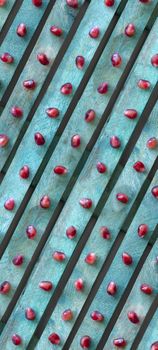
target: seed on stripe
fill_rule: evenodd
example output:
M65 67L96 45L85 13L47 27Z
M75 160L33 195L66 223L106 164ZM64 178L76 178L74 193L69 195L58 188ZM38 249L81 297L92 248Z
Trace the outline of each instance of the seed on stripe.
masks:
M97 90L100 94L106 94L108 91L108 83L106 82L101 83L98 87Z
M129 37L133 37L135 34L135 27L133 23L130 23L126 26L125 31L125 35Z
M95 111L93 109L89 109L85 114L85 121L89 123L90 122L91 122L95 119L96 115Z
M100 229L100 231L101 237L107 240L108 240L112 237L111 236L109 229L105 226L102 226Z
M115 282L112 281L108 284L107 289L107 293L112 296L114 296L116 294L117 290L117 286Z
M141 285L140 288L140 289L144 294L151 295L153 291L153 288L149 285L145 283Z
M144 90L148 90L149 89L151 84L150 83L148 80L140 79L137 84L140 89Z
M27 179L28 178L30 173L29 168L27 165L25 165L20 169L19 174L22 179Z
M120 67L122 63L122 59L119 53L117 52L116 52L112 55L111 59L112 65L115 67Z
M31 80L27 80L23 81L23 87L28 90L34 90L36 87L36 82L34 80L30 79Z
M65 310L62 314L62 320L65 321L70 321L73 317L73 313L71 309L69 309Z
M145 224L140 224L138 228L138 236L142 238L144 238L148 232L148 226Z
M116 196L116 199L124 204L127 204L129 200L128 196L126 194L122 193L118 193Z
M73 226L71 226L66 229L66 234L69 239L74 239L76 235L77 231L75 227Z
M60 37L63 33L62 29L54 25L52 27L51 25L50 31L52 34L58 37Z
M139 318L136 312L133 311L129 311L128 314L128 318L131 322L135 324L139 323Z
M13 344L17 346L21 345L22 341L21 337L17 334L13 334L12 336L12 340Z
M23 116L23 112L22 108L17 106L13 106L10 111L13 117L14 116L16 118L21 118Z
M112 136L110 139L110 143L111 147L116 148L120 148L121 144L121 143L120 139L116 136Z
M40 54L37 54L37 60L43 65L48 65L49 64L49 60L46 54L42 53L38 53Z
M6 146L8 144L9 140L8 136L5 134L0 134L0 148L2 148Z
M98 38L99 34L100 36L100 31L98 27L96 26L97 27L93 27L89 32L89 36L94 39Z
M59 165L54 168L54 173L58 175L64 175L68 172L67 168L61 165Z
M87 335L83 336L80 340L80 346L84 349L89 349L91 345L91 338Z
M114 347L115 346L119 348L124 348L127 344L126 340L123 338L117 338L113 340Z
M6 210L11 211L13 210L15 206L15 202L13 198L10 198L6 200L4 204L4 206Z
M91 314L92 321L93 320L98 322L102 322L104 320L104 316L102 315L103 314L98 311L93 311Z
M12 261L15 266L21 266L23 264L24 260L24 256L22 255L18 255L14 257Z
M76 62L75 60L77 68L79 69L83 69L85 62L85 60L83 56L77 56L76 58Z
M91 208L92 204L92 200L88 198L83 198L81 199L80 199L79 203L83 208L87 209Z
M65 84L61 86L60 91L63 95L68 95L72 94L72 92L73 88L71 83L65 83Z
M46 209L48 209L49 208L51 204L51 200L50 200L49 196L45 195L41 198L40 203L41 208Z
M27 319L32 321L33 320L37 317L36 316L35 312L32 308L28 307L29 308L26 308L25 312L25 316Z
M26 230L27 237L30 239L34 239L37 233L37 230L36 229L33 225L29 225Z
M7 281L5 281L1 283L0 286L0 294L8 294L11 288L11 284Z
M55 251L53 254L53 259L60 262L64 261L66 257L64 253L63 252Z
M61 340L60 339L59 335L57 333L54 333L50 334L48 338L51 343L55 345L59 345Z
M51 282L49 281L42 281L39 283L39 287L45 291L49 291L52 290L53 286Z
M130 255L126 252L125 251L122 255L122 260L125 265L131 265L133 262L132 256Z
M39 146L43 146L45 143L45 139L41 133L37 132L38 133L35 133L34 137L35 143Z
M3 53L0 57L1 61L5 63L9 64L13 63L14 59L13 56L12 56L7 52Z
M18 36L22 37L26 37L25 36L27 33L26 25L24 23L20 23L17 28L16 32Z
M96 254L92 252L92 253L87 254L86 259L85 257L85 262L90 265L96 264L95 263L97 259L96 256Z
M80 292L81 291L82 291L84 287L84 283L82 279L80 278L79 278L75 281L74 285L76 290Z

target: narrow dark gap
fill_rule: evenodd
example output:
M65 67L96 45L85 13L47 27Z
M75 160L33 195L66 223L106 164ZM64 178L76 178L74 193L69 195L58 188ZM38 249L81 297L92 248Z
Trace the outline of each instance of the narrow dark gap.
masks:
M0 45L1 45L9 29L12 24L13 20L14 22L15 17L17 14L24 0L16 0L10 12L9 13L7 18L0 32Z

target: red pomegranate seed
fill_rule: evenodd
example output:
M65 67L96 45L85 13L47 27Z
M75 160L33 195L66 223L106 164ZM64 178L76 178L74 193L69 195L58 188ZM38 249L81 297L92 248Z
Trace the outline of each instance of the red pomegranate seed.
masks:
M77 56L76 59L76 65L78 69L83 69L85 62L85 60L83 56Z
M35 132L34 139L35 141L38 146L41 146L45 144L45 140L42 134L38 132L36 134Z
M60 175L65 175L67 172L67 168L61 165L59 165L54 168L54 173Z
M65 310L62 314L62 320L64 321L68 321L72 320L73 316L73 314L71 310L72 309L69 309Z
M71 239L75 238L77 231L75 227L73 226L71 226L67 228L66 233L67 237L70 239Z
M54 25L52 27L51 25L50 31L52 34L58 37L60 37L63 33L62 29Z
M111 7L114 5L115 1L116 0L106 0L104 1L106 6Z
M125 31L125 35L129 37L133 37L135 34L135 28L134 24L130 23L126 26Z
M113 342L114 346L121 348L124 348L127 344L127 343L124 338L116 338L118 339L114 339Z
M36 86L36 82L35 81L30 79L31 80L25 80L23 83L24 88L28 90L34 90Z
M91 109L87 111L85 115L85 121L87 122L91 122L95 119L96 115L95 111Z
M99 173L105 173L107 169L104 163L100 162L98 162L96 166Z
M67 95L73 94L72 93L72 88L73 90L72 85L71 83L64 83L66 84L62 85L60 90L62 94Z
M158 199L158 186L154 186L152 189L152 191L151 191L153 196Z
M63 252L55 251L53 254L53 259L60 262L64 261L66 257L64 253Z
M50 334L48 338L51 343L55 345L59 345L60 343L60 338L58 334L54 333Z
M49 197L49 196L46 195L42 197L40 201L40 204L41 208L46 209L50 208L51 202L51 201Z
M34 239L37 233L37 232L36 228L32 225L29 225L26 230L26 233L29 239Z
M151 84L150 83L148 80L140 79L137 84L139 88L145 90L149 89Z
M27 165L25 165L20 169L19 174L22 179L27 179L28 178L30 173L29 168Z
M9 140L8 136L4 134L0 134L0 148L2 148L6 146L8 144Z
M11 109L11 111L10 111L13 116L17 118L21 118L23 116L23 112L22 108L17 106L13 106Z
M95 264L97 257L96 259L96 254L94 253L90 253L86 256L85 261L86 263L90 265L91 265Z
M137 314L135 314L137 313L133 311L129 311L128 314L128 318L131 322L135 324L139 323L139 318Z
M140 226L139 224L138 231L138 236L142 238L144 238L148 232L148 226L145 224L141 224Z
M100 31L98 27L95 27L91 29L89 33L89 36L94 39L98 38L98 37L100 33Z
M82 279L80 278L76 280L74 284L76 290L80 292L81 291L82 291L84 287L84 283Z
M155 149L156 148L158 144L158 140L154 137L150 138L147 142L147 147L150 149Z
M149 285L144 283L144 284L141 285L140 289L144 294L151 295L153 291L153 288Z
M19 24L16 31L17 35L21 37L25 37L27 33L26 25L24 23L20 23L22 24Z
M22 255L18 255L14 257L12 261L15 266L21 266L22 265L24 260L24 256Z
M34 320L36 317L35 311L31 308L29 306L27 309L26 307L25 313L25 317L29 320Z
M68 6L73 8L76 9L78 8L78 0L66 0L66 2Z
M13 334L12 336L12 340L13 344L17 346L20 345L21 345L22 341L21 337L17 334Z
M37 60L43 65L48 65L49 64L49 60L47 56L45 56L47 55L43 53L39 53L37 56Z
M4 204L5 209L11 211L14 209L15 203L15 202L13 198L10 198L7 200L6 201Z
M124 111L124 116L125 116L130 119L135 119L136 118L138 114L136 110L134 109L128 109Z
M158 350L158 341L157 341L152 344L150 349L153 350Z
M132 256L125 252L122 254L122 260L125 265L131 265L133 262Z
M129 200L128 196L126 194L122 193L118 193L116 196L116 199L122 203L127 204Z
M91 314L92 321L93 320L98 322L102 322L104 320L104 316L98 311L93 311Z
M91 345L91 338L87 335L86 335L82 337L80 341L80 344L83 349L89 349Z
M46 111L47 115L51 118L57 118L59 115L59 110L57 108L51 107L53 108L48 108Z
M13 63L14 60L13 56L12 56L8 53L7 52L3 53L0 57L1 61L5 63L9 64Z
M83 208L87 209L91 208L92 204L92 200L88 198L83 198L81 199L80 199L79 203Z
M81 142L81 140L80 135L76 134L77 135L73 135L71 139L71 146L74 148L78 148L80 146Z
M122 63L122 59L118 52L117 52L113 54L111 58L112 65L115 67L120 67Z
M3 7L5 5L7 0L0 0L0 7Z
M5 281L1 283L0 286L0 294L8 294L11 288L11 284L7 281Z
M109 240L111 237L110 231L109 230L106 226L102 226L100 229L100 233L102 238Z
M141 161L137 161L133 166L134 169L138 172L144 172L145 170L145 166Z
M153 66L157 68L158 66L158 54L156 54L151 58L151 62Z
M100 94L106 94L108 90L108 83L106 82L101 83L98 87L97 90Z
M115 282L112 281L108 284L107 289L107 293L112 296L114 296L116 294L117 290L117 284L116 286Z
M49 281L42 281L39 283L39 287L45 291L49 291L52 290L53 286L51 282Z
M142 3L145 3L146 4L151 2L151 0L138 0Z
M42 0L32 0L32 3L37 7L43 6L42 5Z
M116 136L112 136L110 139L110 143L111 147L116 148L120 148L121 144L121 143L120 139Z

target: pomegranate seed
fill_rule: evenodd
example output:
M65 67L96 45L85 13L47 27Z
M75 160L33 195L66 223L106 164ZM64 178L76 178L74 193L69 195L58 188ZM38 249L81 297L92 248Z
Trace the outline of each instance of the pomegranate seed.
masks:
M4 281L4 282L0 284L0 294L8 294L11 288L11 284L7 281Z
M146 237L145 236L148 232L148 226L145 224L141 224L140 226L139 224L138 231L138 236L142 238Z
M37 56L37 60L43 65L48 65L49 64L49 60L47 56L45 56L47 55L43 53L39 53Z
M40 7L42 4L42 0L32 0L32 2L36 7Z
M6 4L6 0L0 0L0 7L2 7Z
M122 193L118 193L116 196L116 199L122 203L127 204L129 200L128 196L126 194Z
M158 66L158 54L156 54L151 58L151 62L153 66L157 68Z
M153 291L153 288L149 285L144 283L144 284L141 285L140 289L144 294L151 295Z
M84 67L85 61L84 57L82 56L77 56L76 59L76 65L78 69L82 69Z
M16 31L17 35L21 37L25 37L27 33L26 25L24 23L20 23L22 24L19 24Z
M78 8L78 0L66 0L66 2L68 6L73 8L76 9Z
M137 161L133 166L134 169L138 172L144 172L145 171L145 167L143 163L141 161Z
M130 23L126 26L125 31L125 35L129 37L133 37L135 34L135 28L134 24Z
M42 134L38 132L36 133L35 133L34 137L35 141L38 146L41 146L45 144L45 140Z
M135 324L139 323L139 318L137 314L135 313L137 312L131 311L129 312L128 313L128 318L131 322Z
M107 293L112 296L114 296L116 294L117 290L117 284L116 286L115 282L112 281L108 284L107 289Z
M125 265L131 265L133 263L133 259L132 259L131 255L127 254L129 253L124 252L122 255L122 260Z
M106 0L104 1L106 6L111 7L114 5L115 1L116 0Z
M10 111L13 116L17 118L21 118L23 116L23 112L22 108L17 106L13 106L11 109L11 111Z
M47 115L51 118L57 118L59 115L59 110L57 108L51 107L53 108L48 108L46 111Z
M105 173L107 169L104 163L100 162L98 162L96 166L99 173Z
M17 334L13 334L12 336L12 340L13 344L17 346L20 345L21 345L22 341L21 337Z
M109 230L106 226L102 226L100 229L100 233L102 238L109 240L111 237L110 231Z
M80 146L81 142L81 140L80 135L76 134L77 135L73 135L71 139L71 146L74 148L78 148Z
M54 333L50 334L48 338L51 343L55 345L59 345L60 343L60 338L58 334Z
M21 266L22 265L24 260L24 256L22 255L18 255L14 257L12 261L15 266Z
M34 90L36 86L36 82L33 80L25 80L23 83L24 88L28 90Z
M67 228L66 233L66 234L69 239L73 239L76 235L77 231L75 227L73 226L71 226Z
M99 312L97 311L93 311L91 314L92 321L93 320L98 322L102 322L104 320L104 316Z
M125 347L127 344L127 343L124 338L116 338L118 339L114 339L113 342L114 346L121 348Z
M37 233L37 231L35 227L31 225L29 225L26 230L26 233L29 239L34 239Z
M6 201L4 204L5 209L11 211L14 209L15 203L15 202L13 198L10 198L7 200Z
M0 56L1 61L5 63L9 64L13 63L14 59L9 53L6 52L4 53Z
M136 110L134 109L128 109L124 111L124 116L125 116L130 119L135 119L136 118L138 114Z
M73 90L72 85L71 83L64 83L66 84L62 85L60 90L62 94L67 95L72 94L72 88Z
M154 186L152 189L152 191L151 191L153 196L158 199L158 186Z
M149 89L151 84L150 83L148 80L140 79L137 84L139 88L145 90Z
M115 67L120 67L122 63L122 59L118 52L117 52L113 54L111 58L112 65Z
M85 115L85 121L87 122L91 122L95 119L96 115L95 111L91 109L87 111Z
M95 27L91 29L89 33L89 36L94 39L98 38L98 37L100 33L100 31L98 27Z
M73 316L73 314L71 310L72 309L69 309L65 310L62 314L62 320L64 321L68 321L72 320Z
M35 311L31 308L29 306L27 309L26 307L25 313L25 317L29 320L34 320L36 317Z
M20 177L24 179L27 179L29 176L30 172L29 171L29 167L26 165L24 165L19 172Z
M42 281L39 283L39 287L45 291L49 291L52 290L53 286L51 282L49 281Z
M51 203L49 196L46 195L42 197L40 201L40 204L41 208L46 209L48 209L50 207Z
M157 341L152 344L150 349L153 350L158 350L158 341Z
M67 168L61 165L59 165L54 168L54 173L60 175L65 175L67 172Z
M84 287L84 283L82 279L80 278L76 280L74 284L76 290L78 291L82 291Z
M91 265L95 264L96 260L96 256L95 253L90 253L86 256L85 261L86 263L90 265Z
M0 147L2 148L6 146L8 144L9 140L8 136L4 134L0 134Z
M97 90L100 94L106 94L108 90L108 83L106 82L101 83L98 87Z
M154 137L150 138L147 142L147 147L150 149L155 149L156 148L158 144L158 140Z
M83 198L81 199L80 199L79 203L83 208L87 209L91 208L92 204L92 200L88 198Z
M151 0L138 0L141 2L146 4L151 2Z
M121 143L120 139L116 136L112 136L110 139L110 143L111 147L116 148L120 148L121 144Z
M91 338L88 336L86 335L82 337L80 341L80 344L83 349L89 349L91 345Z
M54 25L52 27L51 25L50 31L52 34L58 37L60 37L63 33L62 29Z
M66 257L64 253L63 252L55 251L53 254L54 261L55 260L61 262L65 260Z

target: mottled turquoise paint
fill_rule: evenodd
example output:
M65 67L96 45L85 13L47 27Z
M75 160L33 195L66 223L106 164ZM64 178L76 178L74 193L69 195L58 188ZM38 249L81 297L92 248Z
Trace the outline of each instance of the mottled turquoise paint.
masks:
M152 344L157 341L158 341L158 311L157 309L149 325L148 326L146 331L138 347L138 350L150 349L151 344Z
M6 6L0 7L0 30L1 30L5 22L6 21L9 14L12 9L13 6L15 2L15 0L10 0L4 5Z

